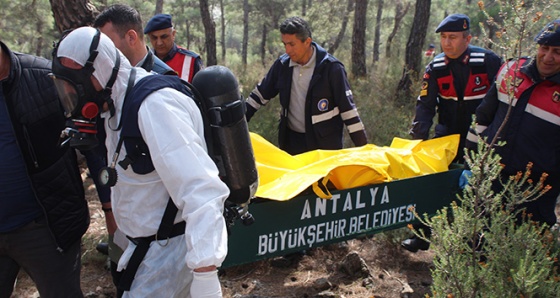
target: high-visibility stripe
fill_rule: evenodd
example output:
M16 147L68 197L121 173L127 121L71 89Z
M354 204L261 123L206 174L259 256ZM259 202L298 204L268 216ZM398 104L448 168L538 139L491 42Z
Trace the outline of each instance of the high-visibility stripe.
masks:
M484 62L484 58L470 58L469 61L471 63L480 63Z
M252 97L248 97L246 101L249 105L257 110L261 107L261 105L255 101Z
M190 82L192 69L194 68L194 57L193 57L186 55L185 56L181 71L181 79Z
M510 103L510 96L507 94L500 92L498 92L498 99L499 101L509 105ZM514 98L512 95L512 106L515 106L517 102L517 98Z
M364 127L362 122L360 122L347 126L347 128L349 133L353 133L359 131L364 130Z
M354 118L359 116L357 110L358 109L353 109L345 112L341 113L341 118L344 120L346 120Z
M260 102L255 101L257 100L252 99L255 104L260 105L264 105L268 104L269 100L265 99L264 98L258 89L259 88L256 88L250 93L257 96ZM251 98L251 96L248 97Z
M560 116L554 114L549 112L529 103L526 108L525 110L526 112L546 121L556 125L560 126Z
M476 100L484 98L484 96L487 94L479 94L481 95L466 96L465 95L464 100Z
M466 139L471 142L476 143L478 142L479 138L477 135L469 131L467 134Z
M476 134L469 130L469 131L467 134L467 140L473 142L478 142L480 134L487 129L487 126L481 125L476 125L475 128Z
M457 101L458 99L457 97L453 97L449 96L450 97L443 96L440 94L439 93L439 97L443 99L450 100L452 100Z
M515 60L512 60L507 62L507 64L502 66L496 77L496 81L500 83L501 83L503 79L508 72L509 70L516 62Z
M464 100L476 100L484 98L485 94L479 94L481 95L467 96L462 99ZM444 99L458 101L458 99L457 97L453 97L449 96L448 97L440 95L439 93L439 97Z
M338 107L335 107L334 109L328 112L323 113L319 115L313 115L312 118L312 124L314 124L328 120L329 120L338 115L339 115L339 111Z
M479 134L486 130L487 128L487 126L483 125L478 125L478 123L475 127L476 132Z

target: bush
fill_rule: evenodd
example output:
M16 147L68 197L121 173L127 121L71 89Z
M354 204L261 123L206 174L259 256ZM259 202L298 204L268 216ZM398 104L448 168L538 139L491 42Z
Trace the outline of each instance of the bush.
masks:
M435 254L432 273L433 281L432 289L434 297L556 297L560 291L560 277L558 273L558 260L557 233L545 225L541 226L530 220L530 215L522 213L515 206L535 199L548 190L544 178L534 184L526 178L532 167L529 164L526 171L510 178L501 193L494 193L491 188L494 180L498 179L502 167L499 163L500 157L482 142L479 146L479 152L467 157L467 161L471 167L473 175L469 180L469 184L457 197L457 201L448 208L444 208L431 218L424 216L423 221L432 228L431 247Z

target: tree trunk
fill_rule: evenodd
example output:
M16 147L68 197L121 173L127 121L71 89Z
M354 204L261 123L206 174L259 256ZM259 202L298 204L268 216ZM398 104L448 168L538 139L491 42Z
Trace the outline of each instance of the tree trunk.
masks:
M97 14L99 13L95 6L88 1L90 0L50 0L50 2L56 26L60 33L64 31L64 30L73 29L83 26L92 25Z
M407 13L411 3L407 3L405 7L403 9L403 5L401 1L399 0L396 4L395 16L394 20L394 24L392 32L389 35L387 39L386 50L386 58L390 58L391 56L391 48L393 40L397 33L400 26L402 20Z
M378 0L376 22L374 39L373 50L373 61L374 63L378 61L379 61L380 52L379 47L380 49L380 30L382 18L383 4L383 0Z
M216 36L215 27L214 23L210 14L208 0L199 0L200 4L201 15L202 21L205 29L205 33L206 61L206 65L208 66L217 65L216 40Z
M220 6L221 18L221 33L222 55L222 61L226 62L225 61L226 53L226 49L225 30L225 16L224 5L223 0L220 0L219 2Z
M349 18L349 16L352 11L354 6L355 0L348 0L347 5L346 13L345 14L342 21L341 28L335 40L331 46L329 47L328 51L331 55L334 54L337 49L342 41L344 37Z
M163 8L164 0L156 0L156 3L154 15L157 14L161 14L163 12Z
M365 34L367 22L366 21L367 6L368 2L367 0L360 0L356 2L355 8L354 21L354 25L352 37L352 72L354 76L359 77L364 77L367 72L366 66L365 45Z
M185 33L187 38L186 39L186 48L189 49L191 48L191 28L189 20L185 20Z
M308 9L311 8L312 4L312 0L301 0L302 4L302 12L301 16L304 17L305 17Z
M406 48L405 61L405 65L403 69L403 74L397 89L398 98L404 102L407 102L412 95L412 90L409 89L412 84L412 79L418 80L421 67L422 57L422 47L424 43L429 22L430 12L431 0L417 0L416 4L415 15Z
M266 58L265 60L266 54L266 42L268 30L268 27L266 22L267 21L263 22L262 36L260 49L261 55L261 61L264 67L265 65L266 67Z
M245 69L247 65L248 47L248 42L249 20L249 7L248 0L243 0L243 32L242 53L242 63L243 69Z
M30 13L33 14L36 21L35 23L36 35L38 36L37 41L37 43L35 49L35 54L36 56L40 56L41 54L44 40L43 35L45 20L38 14L37 7L37 1L33 0L30 5Z

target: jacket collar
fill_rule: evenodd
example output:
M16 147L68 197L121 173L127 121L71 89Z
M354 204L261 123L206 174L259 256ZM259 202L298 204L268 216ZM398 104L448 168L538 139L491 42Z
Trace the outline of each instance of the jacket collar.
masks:
M316 47L315 48L316 64L315 66L316 68L327 60L329 56L329 53L315 42L312 42L312 46ZM279 58L281 62L281 63L290 66L290 57L286 54L285 53Z
M471 47L469 44L467 48L458 58L452 59L450 58L445 55L445 63L448 64L452 61L456 61L463 64L468 64L470 56L471 51Z
M178 47L176 43L175 42L170 50L162 60L165 62L166 62L172 59L178 51Z
M545 80L546 80L550 81L556 84L560 84L560 73L556 73L555 75L548 77L544 80L541 78L537 68L536 59L535 57L531 57L524 62L520 71L530 77L535 83L539 83Z

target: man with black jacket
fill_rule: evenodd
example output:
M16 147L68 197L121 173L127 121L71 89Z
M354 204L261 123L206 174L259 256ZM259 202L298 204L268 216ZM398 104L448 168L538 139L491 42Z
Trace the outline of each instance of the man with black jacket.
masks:
M469 150L477 150L478 137L482 137L488 143L496 138L505 144L495 146L495 152L500 155L503 168L498 179L493 184L494 194L503 191L505 181L526 169L530 162L532 166L528 179L537 182L543 174L548 175L544 184L552 187L537 199L518 206L518 210L525 209L525 213L531 215L531 220L549 226L557 225L558 219L555 213L556 202L560 192L560 139L556 136L560 135L560 18L547 24L534 38L537 45L537 50L534 56L511 60L502 66L496 81L476 110L476 127L468 132L466 146ZM469 170L465 175L470 176Z
M65 117L52 80L47 76L51 71L51 62L46 59L10 51L4 43L0 42L0 149L0 219L0 298L10 298L20 268L24 269L34 281L41 297L83 297L80 285L80 274L81 238L89 226L89 213L78 166L75 151L67 146L62 147L58 145L60 133L65 127Z
M307 22L299 17L289 17L279 27L286 53L279 57L274 63L267 74L250 94L246 101L246 117L248 122L256 112L274 98L279 95L281 107L278 142L279 148L293 155L318 149L338 150L343 148L343 127L346 126L347 131L355 146L362 146L367 144L366 131L358 113L344 66L341 62L312 40L312 33Z
M177 73L149 50L144 40L145 36L143 32L141 15L135 8L122 4L115 4L108 7L96 17L93 26L100 29L100 31L107 35L114 42L116 47L123 53L133 66L141 67L148 71L153 71L160 74L172 75L176 75Z
M425 140L430 138L433 120L436 115L438 123L434 127L433 138L456 134L460 134L460 141L454 162L464 163L464 147L466 136L476 109L490 88L502 63L502 59L492 51L471 45L470 18L463 14L451 14L444 19L434 31L440 35L440 44L443 52L439 54L427 65L423 78L421 90L417 100L415 116L409 133L413 139L420 139ZM423 239L415 235L401 242L401 246L407 250L413 252L429 249L429 243ZM423 232L428 239L431 234L431 230L421 223L415 223L412 228Z

